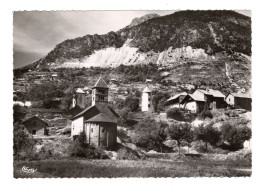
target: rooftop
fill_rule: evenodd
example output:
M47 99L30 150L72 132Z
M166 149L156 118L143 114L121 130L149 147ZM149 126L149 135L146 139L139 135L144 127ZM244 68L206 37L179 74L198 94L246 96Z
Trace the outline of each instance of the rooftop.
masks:
M174 99L178 98L178 97L183 95L187 95L187 93L185 92L181 92L183 93L180 93L176 95L175 95L167 100L168 101L174 100Z
M44 123L48 126L48 123L42 119L35 115L33 116L28 118L23 121L23 123L24 123L33 119L35 119Z
M225 95L220 92L221 91L210 89L206 90L198 89L199 91L205 94L209 95L213 95L215 97L223 97L224 99Z
M108 89L109 88L105 81L104 81L102 77L101 76L93 87L94 88L107 88Z
M77 88L76 93L85 94L85 93L81 88Z
M182 105L186 99L187 100L189 97L191 98L195 101L198 101L205 102L204 97L201 95L192 94L188 94L181 102Z
M235 97L244 98L252 98L250 93L229 93Z
M116 123L117 121L117 117L119 117L119 115L110 107L106 104L104 103L98 103L93 106L91 106L85 109L78 114L73 117L72 120L83 115L89 111L90 110L94 108L99 112L98 114L102 113L105 116L111 120L109 121L112 121ZM94 118L97 114L92 116L94 117L89 118L91 119ZM87 121L90 119L86 120ZM104 122L106 122L105 120ZM100 119L100 116L99 117Z
M98 114L95 116L85 121L86 122L104 122L113 123L115 122L102 113L101 113L99 114Z
M149 93L147 92L151 92L151 91L148 87L147 85L142 92Z

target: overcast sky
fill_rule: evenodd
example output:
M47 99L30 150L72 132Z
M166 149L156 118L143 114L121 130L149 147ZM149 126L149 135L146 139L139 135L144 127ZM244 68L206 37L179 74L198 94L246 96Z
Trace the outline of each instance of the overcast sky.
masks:
M31 63L39 59L44 56L56 46L59 43L67 39L71 39L89 34L105 34L111 31L116 31L130 24L133 19L151 13L156 13L160 15L167 15L172 13L175 11L66 11L55 11L44 12L35 11L31 12L14 12L13 28L14 60L14 67L17 68ZM252 16L250 11L237 11L248 16Z

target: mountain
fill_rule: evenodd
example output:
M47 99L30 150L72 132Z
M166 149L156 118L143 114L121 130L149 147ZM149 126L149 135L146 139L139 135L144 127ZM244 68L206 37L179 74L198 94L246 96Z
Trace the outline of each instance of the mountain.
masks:
M250 63L251 53L251 18L232 11L220 10L222 11L181 11L165 16L159 16L155 14L149 15L134 19L131 24L116 32L110 32L104 35L89 35L65 41L59 44L43 58L30 65L30 67L37 68L55 68L66 67L66 68L99 66L102 67L115 67L121 64L128 65L156 63L154 64L172 66L179 63L192 61L197 62L207 62L235 60L244 63Z
M139 18L134 18L131 23L132 24L130 24L125 28L130 28L134 26L138 25L148 20L156 17L161 17L157 14L148 14Z

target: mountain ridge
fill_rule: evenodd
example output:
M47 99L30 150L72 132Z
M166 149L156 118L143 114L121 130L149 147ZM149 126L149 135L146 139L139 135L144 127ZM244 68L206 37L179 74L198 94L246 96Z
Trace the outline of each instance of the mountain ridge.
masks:
M154 16L146 18L142 22L132 26L128 26L113 33L113 31L103 35L89 35L69 40L64 41L59 44L43 58L30 65L33 67L43 68L62 67L64 63L69 67L70 62L74 63L73 67L90 67L94 65L104 67L113 67L122 64L136 64L154 62L159 65L168 64L172 65L175 62L201 59L201 55L198 57L184 57L180 50L185 50L184 55L187 55L187 50L191 53L199 51L204 57L203 61L211 61L213 58L218 59L228 58L235 54L237 58L241 58L242 53L250 57L251 53L251 18L233 11L179 11L172 14L164 16ZM111 63L105 61L114 57L116 60L109 60ZM128 52L130 50L133 56L131 58ZM177 58L171 59L177 55ZM221 52L223 55L219 56ZM173 49L173 53L170 53Z

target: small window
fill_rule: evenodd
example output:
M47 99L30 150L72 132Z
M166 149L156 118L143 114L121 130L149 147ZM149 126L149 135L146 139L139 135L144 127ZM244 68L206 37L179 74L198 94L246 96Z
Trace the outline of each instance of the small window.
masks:
M91 128L91 132L93 132L93 128Z
M32 134L35 135L36 135L36 130L32 130Z

